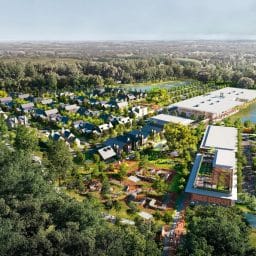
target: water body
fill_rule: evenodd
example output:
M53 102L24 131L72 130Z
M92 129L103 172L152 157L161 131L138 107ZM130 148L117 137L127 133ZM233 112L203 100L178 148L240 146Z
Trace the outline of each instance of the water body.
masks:
M255 102L251 104L247 107L241 110L230 118L234 119L239 118L240 118L242 122L246 121L250 121L254 123L256 123L256 102Z
M245 216L250 225L251 226L255 228L256 228L256 215L250 213L246 213Z
M169 89L173 87L185 85L187 85L191 83L191 81L173 81L175 82L166 83L160 84L162 83L150 85L139 85L141 84L130 85L122 86L124 87L131 90L135 90L148 91L152 89L158 88L162 88Z

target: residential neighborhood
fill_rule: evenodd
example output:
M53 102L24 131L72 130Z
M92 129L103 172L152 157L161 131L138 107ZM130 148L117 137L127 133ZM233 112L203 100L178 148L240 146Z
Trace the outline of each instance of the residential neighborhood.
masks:
M256 58L255 1L164 0L88 1L54 0L35 1L2 0L0 13L0 256L256 256Z

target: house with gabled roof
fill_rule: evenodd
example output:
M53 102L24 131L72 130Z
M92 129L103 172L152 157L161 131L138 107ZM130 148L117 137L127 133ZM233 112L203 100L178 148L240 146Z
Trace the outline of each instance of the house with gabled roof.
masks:
M147 115L148 115L148 109L147 107L139 106L134 106L136 107L132 107L131 112L131 113L135 115L136 118L142 118Z
M65 105L64 107L65 111L75 113L79 110L80 107L78 105L74 104L70 105Z
M113 128L113 126L111 122L107 123L105 123L97 126L99 131L102 132L107 131Z
M26 93L28 94L19 94L18 97L20 99L26 100L27 99L30 97L30 94Z
M127 135L122 135L112 138L110 138L103 143L105 146L109 146L113 148L114 150L118 155L124 151L125 152L130 152L132 149L132 143L131 138Z
M53 101L50 97L49 99L43 99L41 100L41 104L46 105L50 105L54 102Z
M67 145L72 146L80 146L80 139L75 136L70 130L62 128L60 132L56 132L52 131L49 136L51 138L56 141L61 140L65 141Z
M44 111L44 115L48 118L56 116L58 113L58 109L54 108L53 109L45 110Z
M12 102L13 98L12 100L12 97L8 96L9 97L4 97L0 98L0 104L5 105L6 105Z
M11 117L7 118L6 122L7 122L8 127L12 128L16 128L19 125L23 125L27 126L29 124L28 122L28 118L24 115L25 116L21 115L23 116Z
M22 111L26 113L32 111L34 108L34 103L30 102L29 103L21 104L21 107Z

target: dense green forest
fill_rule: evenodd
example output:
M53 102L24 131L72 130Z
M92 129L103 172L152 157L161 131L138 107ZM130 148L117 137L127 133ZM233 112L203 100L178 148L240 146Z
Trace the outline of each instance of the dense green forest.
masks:
M222 256L251 256L256 255L256 251L255 248L251 248L249 244L249 227L247 226L243 216L239 210L235 208L226 208L218 206L199 206L187 210L186 216L187 228L187 232L180 246L178 255L183 256Z
M246 66L234 65L227 67L227 63L223 62L217 63L207 63L187 59L186 61L162 56L148 58L141 57L133 58L122 58L94 59L65 61L50 59L44 62L31 61L26 59L18 61L2 60L0 63L0 87L8 91L27 91L40 92L62 90L85 90L100 85L113 85L119 83L153 82L180 79L196 79L203 82L209 82L209 81L230 83L234 85L238 84L243 87L254 88L255 75L254 68L250 65Z
M55 152L59 149L62 153L56 154L42 165L32 162L32 151L38 148L38 140L31 130L27 130L27 128L19 128L16 133L16 137L12 146L3 143L6 137L4 125L2 123L1 128L0 163L0 251L2 256L7 255L91 255L153 255L151 256L160 255L160 250L155 242L155 225L138 220L135 226L124 226L117 223L114 225L103 220L100 205L95 199L87 198L82 203L70 198L54 186L55 177L59 175L61 170L71 164L70 157L61 155L65 154L65 150L56 145L48 145L52 148L49 152ZM63 164L60 168L56 168L58 164Z

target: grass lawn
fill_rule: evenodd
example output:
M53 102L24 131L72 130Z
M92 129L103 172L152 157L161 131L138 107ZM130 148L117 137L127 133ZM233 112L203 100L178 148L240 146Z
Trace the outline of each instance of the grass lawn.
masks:
M251 212L249 208L247 206L240 204L237 203L236 206L238 208L243 212L246 213Z
M67 190L65 191L67 195L68 195L72 198L76 199L77 201L82 202L84 200L85 196L80 195L76 192L72 190Z
M114 208L114 207L110 210L105 210L107 213L115 216L118 216L119 218L134 219L134 217L137 215L133 214L133 215L127 213L127 209L129 209L129 208L124 201L119 201L120 205L121 203L121 207L120 211L116 211Z
M252 230L249 236L249 242L252 247L256 247L256 229L252 229Z
M171 162L170 159L159 159L157 160L149 161L149 166L152 168L157 168L157 169L161 168L166 169L170 169L172 164L172 160Z

